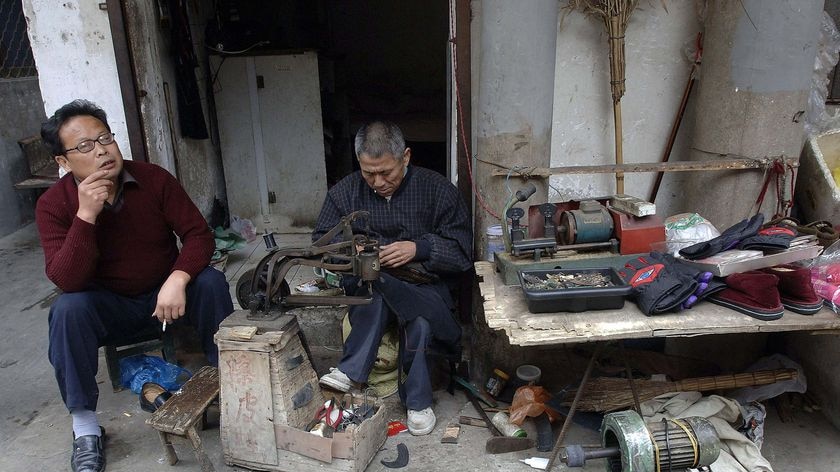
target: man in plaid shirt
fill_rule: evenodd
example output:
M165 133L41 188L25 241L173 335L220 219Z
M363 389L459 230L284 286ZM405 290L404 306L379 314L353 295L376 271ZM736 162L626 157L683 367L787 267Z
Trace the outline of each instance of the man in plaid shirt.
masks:
M381 278L373 283L372 304L351 306L349 313L352 330L344 345L343 356L338 366L320 378L321 385L345 392L366 381L374 363L381 338L392 320L400 325L402 362L409 367L400 396L408 411L407 427L413 435L426 435L435 428L435 416L431 407L433 398L426 352L432 340L457 347L462 330L455 316L450 289L459 275L472 267L472 242L471 221L467 208L455 187L446 178L430 170L410 165L411 150L406 147L401 130L392 123L377 121L363 126L356 135L355 147L360 169L340 181L329 191L319 216L313 238L317 240L338 223L342 217L359 210L369 211L370 219L354 222L353 233L366 233L380 243ZM345 277L344 286L348 295L366 295L369 288ZM414 277L405 277L410 271Z

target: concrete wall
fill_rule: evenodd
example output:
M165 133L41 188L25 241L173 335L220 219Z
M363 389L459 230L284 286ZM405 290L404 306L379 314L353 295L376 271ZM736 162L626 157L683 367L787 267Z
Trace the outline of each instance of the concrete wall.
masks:
M0 186L0 237L7 235L33 220L35 202L38 195L38 190L16 190L12 185L31 176L28 162L17 142L21 139L38 133L45 118L37 77L19 79L0 79L0 110L5 110L0 115Z
M626 92L622 100L624 163L659 162L687 80L691 64L684 50L693 43L701 27L693 2L667 2L667 11L657 2L641 3L630 19L626 33ZM585 16L579 12L562 10L558 24L554 96L554 111L551 144L551 166L588 165L606 165L615 163L613 110L611 97L607 31L599 18ZM553 176L550 180L549 201L564 201L615 193L615 174L570 175ZM625 193L648 199L655 174L625 174ZM690 113L685 117L671 156L672 160L681 160L685 153L692 120ZM669 215L669 198L662 198L657 201L660 215ZM661 196L671 196L670 179L666 178L660 191Z
M23 0L23 6L27 21L29 37L39 76L43 107L47 116L51 116L57 108L76 98L86 98L98 104L107 112L109 124L125 158L131 159L129 142L119 85L107 11L98 9L99 2L80 0L70 0L58 2L54 0Z
M23 0L31 45L38 70L46 115L50 115L60 106L76 98L90 99L105 109L124 158L132 159L122 101L107 10L99 10L99 2L73 0L58 2L50 0ZM219 154L211 140L196 140L182 139L177 128L177 111L173 68L169 59L168 30L161 29L156 2L127 2L125 15L138 74L137 81L138 93L146 93L140 104L143 116L150 162L160 165L179 177L182 184L204 215L209 216L215 197L224 200L224 187ZM164 83L168 83L175 136L174 149L171 137L164 93ZM210 2L199 2L191 12L196 12L199 18L208 16ZM194 43L200 45L203 41L203 24L192 29ZM205 70L198 70L200 80L206 76L206 61L201 61ZM205 51L199 46L196 51L202 55ZM180 164L176 169L176 154Z

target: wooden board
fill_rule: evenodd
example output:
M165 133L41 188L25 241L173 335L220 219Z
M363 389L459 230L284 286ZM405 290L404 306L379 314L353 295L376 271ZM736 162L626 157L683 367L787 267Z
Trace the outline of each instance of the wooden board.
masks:
M198 421L207 407L218 395L220 390L219 381L219 373L217 369L211 366L204 366L195 373L179 392L166 401L146 422L157 430L178 435L184 436L188 428Z
M221 387L221 427L226 439L222 441L226 457L239 458L258 462L264 464L277 464L277 450L274 439L272 396L272 388L269 377L265 373L269 371L269 354L264 352L232 350L219 350L219 367L221 378L225 379Z
M687 337L712 334L805 331L815 331L840 330L840 317L826 307L813 316L800 315L786 310L782 319L771 321L762 321L723 307L706 302L682 312L649 317L643 314L632 301L625 302L624 308L619 310L590 311L579 313L553 313L533 314L528 311L526 299L519 285L504 285L501 276L496 272L492 263L482 261L475 264L486 322L489 328L505 331L511 344L525 346L573 343L619 339L677 336Z

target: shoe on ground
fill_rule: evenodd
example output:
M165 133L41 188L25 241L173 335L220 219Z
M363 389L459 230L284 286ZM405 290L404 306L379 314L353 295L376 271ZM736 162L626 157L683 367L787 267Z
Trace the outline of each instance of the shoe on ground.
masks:
M142 385L140 394L139 395L139 401L142 410L153 413L165 403L173 395L159 384L151 382L147 382Z
M343 393L347 393L354 388L354 382L345 374L337 368L330 368L330 372L320 377L319 382L320 385Z
M102 436L90 435L81 436L73 439L73 449L71 459L71 468L73 472L101 472L105 470L106 461L104 447L104 429L101 429Z
M409 432L415 436L420 436L429 434L434 429L436 421L435 415L431 407L420 410L413 410L409 409L407 415L407 424Z

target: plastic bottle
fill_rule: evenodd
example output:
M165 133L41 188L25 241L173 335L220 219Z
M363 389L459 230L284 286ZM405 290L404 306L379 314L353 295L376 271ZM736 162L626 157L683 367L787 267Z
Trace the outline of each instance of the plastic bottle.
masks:
M496 428L505 436L512 437L527 437L527 432L518 426L510 422L509 416L504 412L498 412L492 417L491 421Z
M494 253L499 252L504 252L505 250L502 229L501 225L491 225L486 230L486 236L487 240L485 260L492 262L494 261Z
M501 393L509 379L509 375L503 371L499 369L494 369L493 373L487 381L485 388L488 394L493 397L497 397Z

